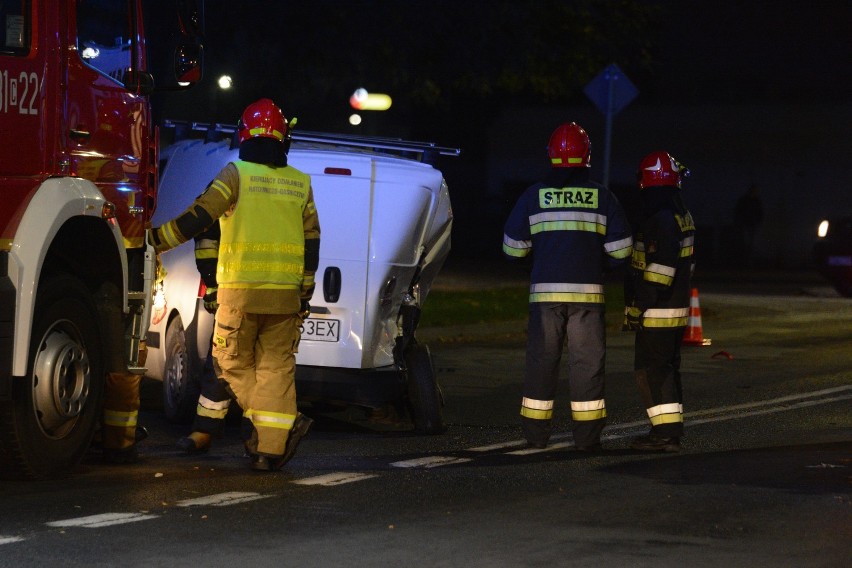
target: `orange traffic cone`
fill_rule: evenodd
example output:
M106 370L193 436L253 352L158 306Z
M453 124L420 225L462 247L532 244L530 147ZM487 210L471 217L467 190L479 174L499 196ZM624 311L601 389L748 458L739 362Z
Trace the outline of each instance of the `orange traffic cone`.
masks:
M683 345L698 346L707 346L711 345L711 339L705 339L703 336L701 317L697 288L692 288L690 301L689 316L683 340Z

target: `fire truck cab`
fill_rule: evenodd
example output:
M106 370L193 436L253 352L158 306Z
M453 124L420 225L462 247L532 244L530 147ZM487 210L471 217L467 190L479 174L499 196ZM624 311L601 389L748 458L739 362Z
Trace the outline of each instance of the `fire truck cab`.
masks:
M146 48L143 0L20 0L0 2L0 317L0 477L46 477L66 474L84 456L99 422L107 371L144 374L144 341L149 320L155 256L145 240L145 229L156 203L158 143L148 96L155 86ZM157 77L164 84L190 84L201 79L200 6L195 2L179 2L174 14L162 14L162 4L157 6L161 26L171 21L178 42L170 56L175 76Z

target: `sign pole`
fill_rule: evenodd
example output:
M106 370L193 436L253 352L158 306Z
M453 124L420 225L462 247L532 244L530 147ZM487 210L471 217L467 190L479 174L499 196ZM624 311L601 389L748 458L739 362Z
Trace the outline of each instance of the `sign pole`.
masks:
M615 73L610 70L608 80L608 97L607 106L605 114L605 143L603 183L604 186L609 187L612 131L614 112L614 104L616 88L615 83Z
M615 114L619 112L639 94L637 89L614 63L603 70L591 81L585 86L584 91L587 96L605 116L604 167L602 183L608 187L609 181L613 123Z

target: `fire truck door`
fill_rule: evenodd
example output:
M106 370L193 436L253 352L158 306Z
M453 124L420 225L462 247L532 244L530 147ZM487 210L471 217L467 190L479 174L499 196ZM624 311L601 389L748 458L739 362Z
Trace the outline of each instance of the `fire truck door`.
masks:
M90 0L77 4L76 13L71 15L69 24L76 32L76 58L72 50L68 65L68 88L66 104L67 135L66 146L69 150L73 173L96 183L106 198L115 204L118 221L127 247L138 247L142 245L144 233L144 206L143 199L148 167L147 158L149 119L146 99L128 91L121 82L129 70L142 64L141 53L134 62L136 32L131 27L133 20L130 13L136 3Z

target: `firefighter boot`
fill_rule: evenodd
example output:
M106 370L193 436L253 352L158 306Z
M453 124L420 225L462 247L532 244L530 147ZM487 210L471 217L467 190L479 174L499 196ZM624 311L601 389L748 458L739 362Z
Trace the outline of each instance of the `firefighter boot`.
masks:
M680 451L680 442L678 437L661 437L650 433L649 435L640 437L633 440L630 447L635 450L651 452L665 452L674 453Z
M251 465L251 469L258 471L262 471L267 472L280 470L295 454L297 447L302 439L308 432L313 424L313 420L304 415L299 413L289 434L285 445L284 454L281 456L273 456L256 453L250 455Z
M313 424L313 420L301 413L298 413L288 437L280 464L276 464L278 470L282 467L294 456L297 448L301 440L309 431Z
M206 432L194 431L187 436L179 439L176 443L176 446L186 454L191 455L206 453L208 451L211 444L212 436Z

